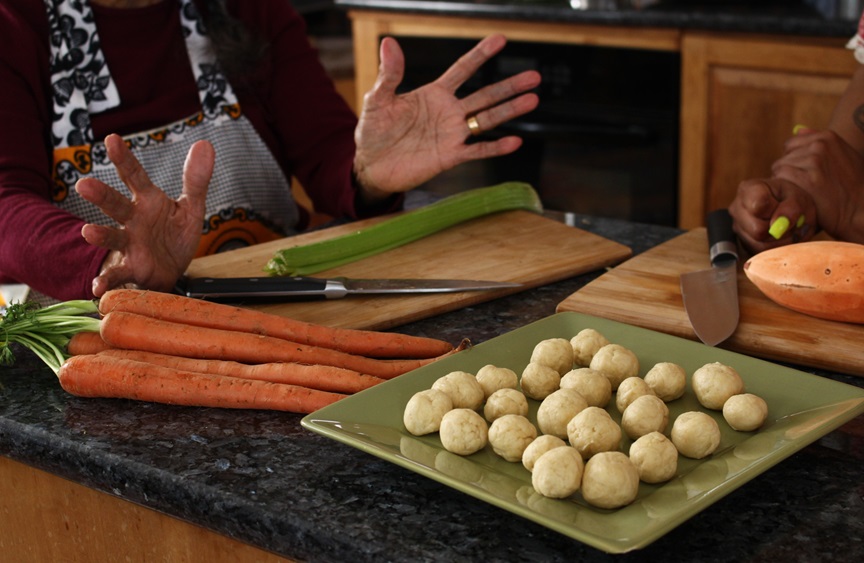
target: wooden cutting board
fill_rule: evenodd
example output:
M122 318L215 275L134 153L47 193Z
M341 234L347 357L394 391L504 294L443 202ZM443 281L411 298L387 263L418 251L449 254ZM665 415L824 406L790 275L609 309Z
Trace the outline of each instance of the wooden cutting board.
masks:
M509 211L472 220L395 249L315 275L363 278L427 278L472 279L523 283L522 287L501 290L401 296L351 297L327 301L297 302L250 306L273 313L324 325L380 330L461 308L619 263L633 255L629 247L531 212ZM263 268L277 250L341 235L385 219L376 218L307 233L243 249L195 259L186 273L192 277L239 277L264 275Z
M698 228L681 235L627 261L601 276L560 303L557 312L572 311L594 315L691 339L698 340L684 310L680 287L680 274L710 268L706 229ZM758 357L844 373L864 376L864 326L823 320L792 311L776 304L762 294L739 267L738 277L740 320L737 330L721 347Z

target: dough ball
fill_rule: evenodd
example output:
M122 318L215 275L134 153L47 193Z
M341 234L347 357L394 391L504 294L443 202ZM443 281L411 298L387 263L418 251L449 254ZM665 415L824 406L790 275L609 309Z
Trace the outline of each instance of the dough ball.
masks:
M449 396L443 392L435 389L428 389L415 393L409 400L403 414L403 421L407 430L414 435L419 436L439 431L442 417L453 408L452 402Z
M443 447L449 452L460 455L471 455L486 446L488 439L488 426L485 420L474 410L465 408L457 408L446 413L442 419L439 434Z
M570 420L567 426L567 432L570 445L577 449L585 460L598 453L617 449L621 440L622 434L621 428L604 409L597 407L587 407Z
M710 455L718 448L721 437L719 425L712 417L702 411L688 411L678 416L674 422L671 432L671 440L681 454L687 457L695 459L701 459Z
M537 459L532 472L532 485L537 492L545 497L556 498L566 498L579 490L583 478L584 464L582 457L574 448L567 446L552 449L546 452Z
M611 399L611 384L608 378L596 371L585 367L573 369L564 375L559 383L559 387L572 389L582 394L589 406L594 406L605 408Z
M636 468L642 481L653 484L667 481L674 477L677 471L678 451L674 444L663 434L659 432L650 432L637 439L630 447L629 454L631 461Z
M744 393L744 382L736 370L729 366L716 362L704 365L693 373L691 385L699 403L706 408L714 410L721 410L726 401L730 396Z
M479 369L475 377L484 390L484 398L488 399L496 390L507 388L514 389L518 389L518 375L510 369L489 364Z
M665 402L669 402L677 399L684 395L686 387L686 372L680 365L669 362L661 362L654 365L646 374L644 378L645 382L651 387L655 394Z
M638 471L627 455L619 451L608 451L599 453L586 462L583 473L582 488L582 495L586 502L596 507L610 509L626 506L634 501L638 493L640 479Z
M522 464L528 471L532 471L537 460L541 455L554 448L567 446L565 441L555 436L543 434L539 436L532 441L523 453L522 460Z
M494 452L506 460L512 462L521 461L524 452L537 436L537 431L534 425L524 416L512 414L508 414L496 419L489 428L488 437L489 443L492 447Z
M766 401L757 395L747 393L746 393L731 396L723 406L722 411L725 420L734 430L741 431L750 431L755 430L762 426L767 418L768 412L768 407Z
M607 344L599 349L593 357L589 366L592 369L600 372L610 380L613 391L616 391L623 380L629 377L639 376L639 362L637 356L630 350L618 344Z
M549 434L563 439L567 439L567 423L580 412L589 406L587 402L579 392L571 389L559 389L546 397L539 406L537 413L537 421L540 431L544 434Z
M461 371L454 371L445 375L438 379L433 383L432 388L439 390L447 394L451 399L454 408L466 408L475 410L480 408L485 397L483 389L473 374Z
M574 354L574 364L578 366L585 367L589 366L593 357L600 348L610 343L607 338L595 329L587 328L577 333L570 341Z
M516 389L504 388L494 392L487 400L483 410L485 419L490 423L502 416L508 414L514 414L523 416L527 416L529 407L527 400L524 394Z
M629 438L634 440L652 432L664 432L668 424L669 418L669 409L664 401L652 394L638 397L627 407L622 416L621 427Z
M530 362L523 371L521 378L521 387L526 396L532 399L541 401L553 392L559 388L560 380L560 376L559 372L549 366L534 362Z
M620 384L616 393L616 406L619 412L623 413L632 402L639 397L646 395L655 395L650 386L641 378L637 376L625 378Z
M537 344L533 350L530 360L531 363L537 363L553 368L560 376L571 370L573 366L573 349L569 341L563 338L552 338L541 341Z

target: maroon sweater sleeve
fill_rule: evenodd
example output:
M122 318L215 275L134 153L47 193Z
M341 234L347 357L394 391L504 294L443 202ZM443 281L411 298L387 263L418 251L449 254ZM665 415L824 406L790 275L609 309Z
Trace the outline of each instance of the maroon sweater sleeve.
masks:
M50 93L48 26L42 0L10 0L0 4L0 90L0 207L0 282L18 281L59 299L92 298L91 285L107 251L88 245L79 234L84 222L50 203L52 149L48 143L52 109ZM243 110L288 175L298 177L318 210L337 217L355 218L363 214L355 208L356 191L352 179L356 117L336 91L307 38L304 21L286 0L229 1L229 10L269 43L268 53L247 82L235 85ZM150 17L163 18L167 2L126 17L130 26L127 34L124 21L113 18L111 26L100 30L103 50L125 106L93 117L94 132L98 138L112 132L128 134L161 124L154 121L182 119L190 114L189 101L198 100L187 64L147 64L153 53L171 53L184 47L178 34L155 33L148 36L148 49L131 48L127 37L146 25ZM169 83L174 91L159 93ZM141 84L160 85L152 89L144 89ZM104 14L97 11L97 23Z
M0 85L0 172L0 281L26 283L38 291L62 299L92 297L91 283L107 251L88 245L80 235L83 221L54 206L50 201L52 151L49 141L52 108L49 97L48 62L48 25L43 2L36 0L8 0L0 5Z

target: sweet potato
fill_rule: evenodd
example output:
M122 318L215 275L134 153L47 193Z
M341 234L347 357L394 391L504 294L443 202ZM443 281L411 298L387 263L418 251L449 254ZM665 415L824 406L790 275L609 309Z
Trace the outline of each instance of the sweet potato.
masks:
M793 310L824 319L855 323L864 323L864 245L837 241L811 241L776 248L762 252L751 258L744 265L745 274L768 298L781 305Z

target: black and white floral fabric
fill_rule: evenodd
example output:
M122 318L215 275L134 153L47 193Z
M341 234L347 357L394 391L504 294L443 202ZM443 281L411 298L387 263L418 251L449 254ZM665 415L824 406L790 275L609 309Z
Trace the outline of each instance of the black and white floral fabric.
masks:
M53 132L56 146L74 146L94 142L88 114L101 112L119 106L120 99L99 46L100 42L89 3L85 0L44 0L48 11L50 31L52 87L54 96L54 116ZM209 49L197 9L191 0L182 0L180 14L189 53L194 55L193 70L200 93L203 113L211 117L238 102L228 82L219 70L218 64Z

